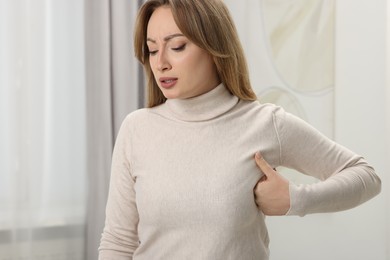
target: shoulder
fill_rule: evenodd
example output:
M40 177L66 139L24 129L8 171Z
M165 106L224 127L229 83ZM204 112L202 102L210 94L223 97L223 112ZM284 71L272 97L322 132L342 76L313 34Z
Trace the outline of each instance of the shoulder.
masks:
M130 113L126 116L122 122L122 128L133 129L143 129L141 128L151 125L149 124L154 124L160 121L163 116L165 107L164 105L160 105L152 108L141 108L134 111Z
M162 110L163 105L162 105L151 108L141 108L134 111L128 114L123 121L123 123L130 124L134 123L138 123L149 120L150 118L160 114L160 110Z
M134 111L133 111L126 116L123 122L125 123L129 123L136 122L140 120L143 120L146 116L147 118L148 112L149 114L148 108L140 108L142 109L138 109Z
M280 106L270 103L261 103L258 101L241 101L241 106L240 106L244 113L248 113L252 116L258 116L262 118L263 119L270 118L268 119L282 118L284 117L286 113L284 109Z
M282 135L286 132L290 132L296 129L299 131L302 129L306 129L309 125L302 119L285 110L284 108L278 105L270 103L261 103L257 101L250 102L243 102L241 111L242 111L238 117L243 118L243 120L260 127L264 131L272 131L278 135Z
M120 127L120 132L126 132L131 131L132 128L137 125L141 122L145 120L147 116L147 109L143 108L131 112L128 114L127 115L123 120Z

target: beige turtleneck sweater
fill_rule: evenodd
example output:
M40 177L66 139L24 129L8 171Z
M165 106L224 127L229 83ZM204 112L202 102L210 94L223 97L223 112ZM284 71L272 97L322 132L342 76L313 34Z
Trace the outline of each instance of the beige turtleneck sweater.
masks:
M221 84L210 92L187 100L170 100L157 107L135 111L125 119L118 135L113 155L110 189L106 212L106 221L101 241L99 260L117 260L126 259L143 260L164 259L231 260L269 259L268 236L263 215L255 205L253 189L262 175L254 162L254 153L259 150L272 167L286 166L323 180L317 183L308 185L290 184L291 207L287 215L300 215L349 209L366 201L379 193L381 185L378 176L362 157L328 139L303 121L274 105L243 101L234 96Z

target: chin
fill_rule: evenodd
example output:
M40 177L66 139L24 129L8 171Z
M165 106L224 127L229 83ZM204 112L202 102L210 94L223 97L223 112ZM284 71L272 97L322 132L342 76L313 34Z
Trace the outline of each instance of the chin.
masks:
M170 99L180 99L181 97L182 96L178 93L173 92L169 91L163 91L163 96L164 94L165 98Z
M186 98L184 94L179 91L176 91L172 89L167 90L163 89L165 90L162 90L162 92L165 97L165 98L170 99L184 99Z

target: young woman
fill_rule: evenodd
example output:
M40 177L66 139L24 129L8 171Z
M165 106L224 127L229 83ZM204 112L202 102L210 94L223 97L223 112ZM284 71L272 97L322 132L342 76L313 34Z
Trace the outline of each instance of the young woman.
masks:
M200 259L204 260L251 259L265 260L269 258L268 235L263 215L305 215L311 213L340 211L354 207L370 199L380 192L381 182L371 166L360 156L327 138L303 121L274 105L259 103L251 88L245 58L231 16L221 0L149 0L140 8L135 31L135 54L144 66L148 77L149 107L131 113L124 121L118 135L113 155L110 189L106 214L106 222L101 241L99 259ZM290 183L274 170L278 166L289 167L322 180L312 185L297 185Z

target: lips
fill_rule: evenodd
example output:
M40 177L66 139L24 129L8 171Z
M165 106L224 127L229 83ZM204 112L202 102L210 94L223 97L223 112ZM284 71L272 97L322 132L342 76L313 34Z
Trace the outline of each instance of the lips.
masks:
M173 87L177 82L178 79L177 78L169 77L164 77L159 79L161 87L168 89Z

